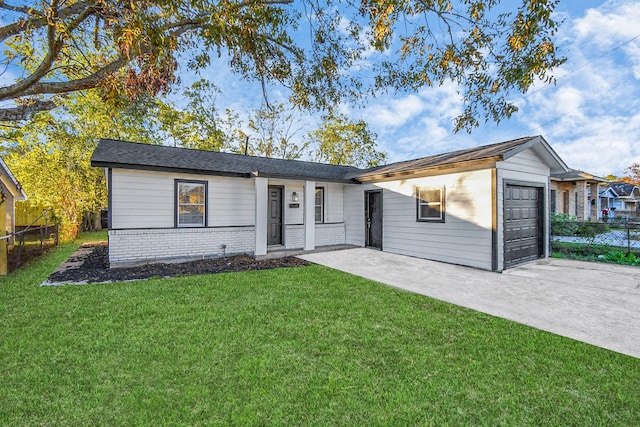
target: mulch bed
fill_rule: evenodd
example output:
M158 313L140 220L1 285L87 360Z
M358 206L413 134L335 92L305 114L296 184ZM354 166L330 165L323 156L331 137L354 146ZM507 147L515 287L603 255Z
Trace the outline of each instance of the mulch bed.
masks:
M84 261L77 266L61 271L56 271L49 277L48 282L59 283L76 283L81 282L92 283L118 281L138 280L159 277L185 276L229 272L237 272L288 267L304 266L310 264L306 261L295 257L288 257L265 260L256 260L252 257L245 255L241 255L222 258L205 259L181 263L163 263L110 269L108 259L108 247L105 243L88 247L93 248L86 254L78 256L74 254L68 261Z

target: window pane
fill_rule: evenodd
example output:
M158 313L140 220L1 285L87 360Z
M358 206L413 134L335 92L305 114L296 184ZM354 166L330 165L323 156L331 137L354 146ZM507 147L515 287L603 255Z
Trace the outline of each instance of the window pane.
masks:
M439 203L441 201L440 196L440 190L438 189L421 189L419 193L420 193L420 200L423 202L437 202Z
M205 226L205 215L206 187L205 183L189 182L178 182L178 219L177 217L178 226Z
M204 225L204 205L181 205L179 208L179 225Z
M315 222L320 223L324 222L323 214L324 210L324 188L315 188Z
M417 192L418 201L417 206L418 211L417 216L417 220L444 220L444 187L424 187L422 188L418 187Z
M204 196L205 198L204 189L205 188L204 184L190 183L179 183L179 199L180 203L197 204L204 204Z
M440 219L441 217L441 205L439 204L430 204L428 205L421 205L420 208L420 218L431 218Z

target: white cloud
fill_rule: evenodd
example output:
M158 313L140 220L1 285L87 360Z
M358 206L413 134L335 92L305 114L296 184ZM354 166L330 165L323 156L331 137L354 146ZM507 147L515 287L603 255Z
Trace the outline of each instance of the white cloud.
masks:
M382 99L375 105L370 108L370 121L377 126L383 127L398 127L404 125L409 121L413 119L425 110L425 103L419 96L412 94L403 98L387 100L388 99Z
M622 43L640 35L640 30L635 23L640 20L640 3L627 1L610 1L595 9L589 9L573 20L568 18L560 34L561 47L569 59L565 65L554 73L559 78L556 86L543 87L539 85L531 94L518 101L521 111L510 124L519 123L531 133L543 134L569 166L598 174L622 174L623 170L640 157L640 118L634 114L640 110L640 39L628 43L618 49Z
M577 42L583 42L589 44L594 44L603 47L610 47L621 42L639 35L639 31L637 23L640 21L640 3L633 1L609 1L597 9L591 9L587 10L583 18L579 18L574 21L574 32Z
M583 134L576 135L574 139L563 143L559 138L555 148L559 155L572 167L601 175L606 175L612 173L616 175L621 175L625 169L633 163L640 161L640 146L637 142L640 131L640 116L636 115L629 118L619 117L608 117L601 120L592 122L585 130Z

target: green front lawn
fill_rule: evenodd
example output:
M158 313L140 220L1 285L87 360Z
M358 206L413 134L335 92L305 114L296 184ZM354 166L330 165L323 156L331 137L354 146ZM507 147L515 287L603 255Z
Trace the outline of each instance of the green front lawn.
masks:
M636 425L640 417L640 360L424 297L396 290L373 282L319 266L113 284L38 288L39 284L76 246L65 244L44 259L17 274L0 279L0 425L470 425Z

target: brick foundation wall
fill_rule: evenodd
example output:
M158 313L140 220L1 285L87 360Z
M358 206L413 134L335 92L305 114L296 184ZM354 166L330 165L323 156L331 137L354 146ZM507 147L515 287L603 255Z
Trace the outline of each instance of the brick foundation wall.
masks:
M285 225L285 247L288 249L298 249L304 247L304 225Z
M334 223L330 224L315 224L315 247L323 246L345 244L345 227L344 223ZM285 247L288 249L299 249L304 247L304 225L285 225Z
M151 262L160 262L164 260L193 259L245 253L253 255L255 242L255 233L253 225L245 227L188 228L109 230L109 260L112 265Z
M336 245L345 244L346 239L345 236L345 223L335 223L333 224L316 224L315 229L315 243L317 247L320 246Z

